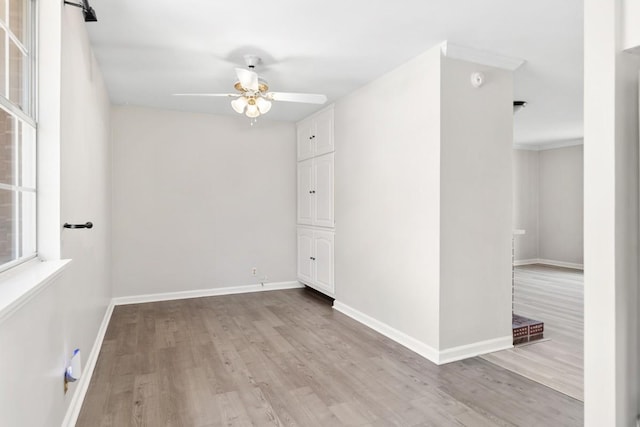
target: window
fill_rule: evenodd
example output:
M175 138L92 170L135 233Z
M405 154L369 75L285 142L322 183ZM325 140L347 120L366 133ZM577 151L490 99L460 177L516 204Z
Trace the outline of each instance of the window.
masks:
M35 93L35 47L34 27L35 5L34 0L0 0L0 271L32 257L36 255L36 142Z

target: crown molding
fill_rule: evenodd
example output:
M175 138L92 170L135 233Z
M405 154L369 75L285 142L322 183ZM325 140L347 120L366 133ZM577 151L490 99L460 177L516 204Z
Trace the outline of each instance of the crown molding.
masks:
M450 58L457 59L511 71L514 71L520 67L526 62L524 59L516 58L500 55L485 51L458 45L445 41L441 46L442 53L445 57Z

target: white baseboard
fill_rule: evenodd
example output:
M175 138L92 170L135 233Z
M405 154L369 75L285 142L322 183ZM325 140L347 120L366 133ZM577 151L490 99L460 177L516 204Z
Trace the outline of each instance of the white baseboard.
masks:
M439 355L436 349L390 326L371 317L347 305L335 300L333 306L334 309L346 315L409 349L420 355L433 363L439 364Z
M544 259L540 259L539 262L541 264L568 268L581 270L585 269L583 264L571 263L567 262L559 261Z
M369 316L349 306L338 301L334 301L333 308L398 343L411 350L435 364L440 365L476 356L513 347L513 339L511 335L503 337L452 348L440 351L392 327Z
M560 261L544 259L538 259L515 260L514 263L515 266L519 266L536 264L540 264L561 267L581 270L585 269L583 264L572 263Z
M112 299L114 305L122 305L155 302L173 300L236 294L289 289L300 288L305 286L297 281L289 281L287 282L278 282L261 284L205 289L197 290L162 293L132 296L118 297Z
M523 260L514 260L513 265L516 266L522 266L526 265L539 264L540 259L527 259Z
M86 361L81 378L77 383L76 389L62 423L62 427L71 427L75 426L95 368L105 335L113 312L114 306L112 301L107 308L92 348Z
M513 348L513 338L512 334L507 336L488 340L451 348L439 351L439 364L444 364L461 360L489 353L503 350Z

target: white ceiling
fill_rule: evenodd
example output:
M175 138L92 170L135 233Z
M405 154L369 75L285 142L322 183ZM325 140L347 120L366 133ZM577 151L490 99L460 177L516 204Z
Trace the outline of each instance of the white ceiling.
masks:
M515 74L515 99L528 101L529 105L515 116L515 142L522 144L580 138L582 133L583 39L582 0L538 0L534 1L492 0L485 2L474 0L339 0L311 1L289 0L197 0L179 1L157 0L90 0L100 21L86 24L113 103L139 105L188 111L236 115L226 98L184 98L171 96L177 92L227 92L232 90L235 67L244 66L243 55L249 53L261 55L264 64L257 69L275 91L325 93L332 102L441 42L445 41L527 61ZM317 110L318 106L280 102L264 118L296 121Z

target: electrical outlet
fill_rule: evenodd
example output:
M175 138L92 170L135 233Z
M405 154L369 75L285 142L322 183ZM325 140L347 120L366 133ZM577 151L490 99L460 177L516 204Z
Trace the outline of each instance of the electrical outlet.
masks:
M257 274L257 269L258 268L254 267L252 269L252 276L256 276Z

